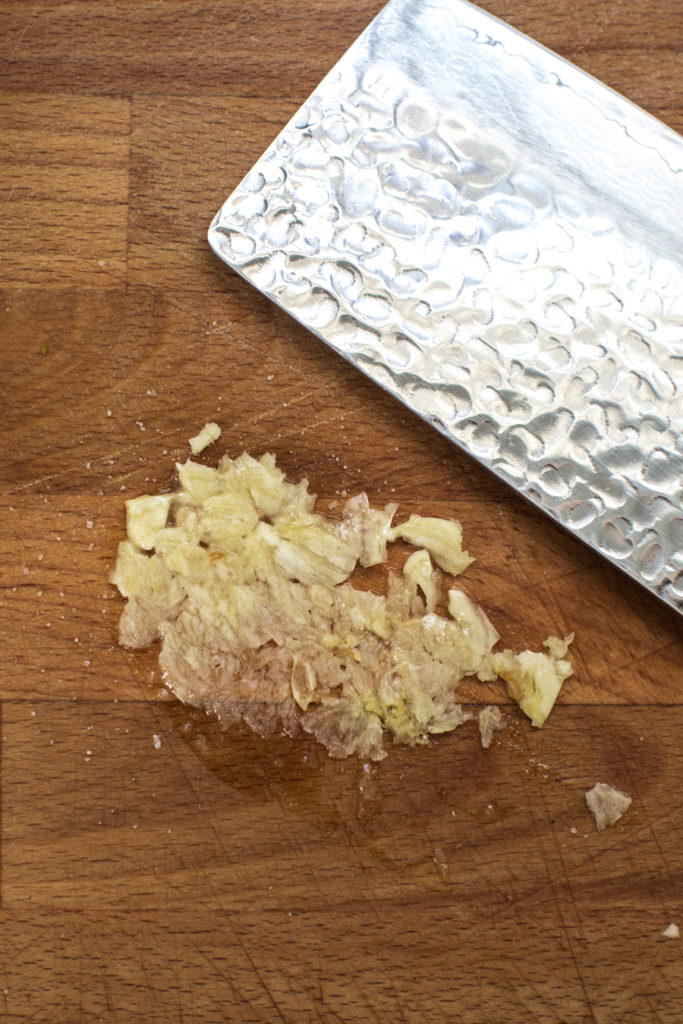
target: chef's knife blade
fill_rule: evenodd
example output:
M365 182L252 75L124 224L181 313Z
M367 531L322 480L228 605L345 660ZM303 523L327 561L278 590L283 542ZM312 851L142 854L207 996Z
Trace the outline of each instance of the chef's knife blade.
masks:
M391 0L323 81L225 203L210 226L209 243L225 262L422 417L671 606L683 613L683 139L612 91L516 31L462 0Z

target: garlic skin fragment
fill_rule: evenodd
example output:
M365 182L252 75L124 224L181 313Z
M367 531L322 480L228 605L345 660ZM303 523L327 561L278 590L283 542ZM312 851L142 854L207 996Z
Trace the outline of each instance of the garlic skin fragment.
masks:
M462 548L462 531L457 521L416 516L394 528L395 503L373 510L364 492L346 501L339 518L319 514L307 481L288 482L271 453L256 459L246 453L233 460L225 455L215 468L189 460L176 466L179 486L175 493L131 499L127 504L127 537L120 545L111 578L127 601L119 622L120 643L138 649L160 640L159 662L165 684L179 699L217 714L226 724L241 720L264 736L276 730L310 732L336 757L352 755L374 760L385 758L384 738L387 733L396 743L427 744L431 736L450 731L473 716L458 703L457 690L465 676L493 679L497 670L525 711L534 710L535 724L545 717L570 666L564 659L567 642L548 640L546 654L493 652L500 636L485 614L461 589L451 587L443 610L444 573L459 574L473 560ZM387 569L385 592L377 593L353 585L354 569L388 563L388 546L398 539L415 546L400 572ZM487 729L499 727L491 715Z

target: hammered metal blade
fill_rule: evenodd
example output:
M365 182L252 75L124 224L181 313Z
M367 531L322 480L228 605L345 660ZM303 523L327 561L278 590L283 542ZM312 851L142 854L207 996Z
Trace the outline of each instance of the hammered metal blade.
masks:
M209 243L223 260L307 327L474 457L678 611L683 613L683 139L585 74L477 8L457 0L392 0L334 68L221 208L209 230Z

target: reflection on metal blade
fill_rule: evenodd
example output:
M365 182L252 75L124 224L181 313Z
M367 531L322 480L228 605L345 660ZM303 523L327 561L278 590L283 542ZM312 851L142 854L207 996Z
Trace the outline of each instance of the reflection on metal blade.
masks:
M679 611L683 611L683 139L591 78L485 13L460 0L392 0L320 85L220 210L209 231L209 242L221 258L345 357L511 485Z

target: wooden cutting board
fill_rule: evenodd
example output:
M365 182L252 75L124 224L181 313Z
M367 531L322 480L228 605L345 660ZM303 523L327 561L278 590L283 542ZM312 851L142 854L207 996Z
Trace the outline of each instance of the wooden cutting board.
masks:
M378 0L241 0L8 0L0 5L0 177L1 628L0 1019L4 1022L287 1022L517 1024L678 1024L683 1014L683 946L660 933L672 922L683 926L683 755L683 637L681 619L550 522L398 405L216 261L205 243L206 228L220 204L315 85L379 9ZM331 760L311 741L229 732L163 696L153 652L127 653L115 643L122 602L106 579L124 526L124 499L170 485L189 438L210 418L221 424L223 437L204 457L271 450L293 479L304 475L324 499L365 488L373 502L398 501L402 511L456 515L475 558L466 583L512 645L539 644L547 634L575 631L574 674L544 729L535 731L513 706L504 707L508 727L483 751L474 724L421 749L392 748L380 765ZM482 6L544 42L683 132L683 21L680 1L488 0ZM598 780L630 793L632 808L613 829L597 833L583 794ZM468 694L470 701L506 700L496 687Z

